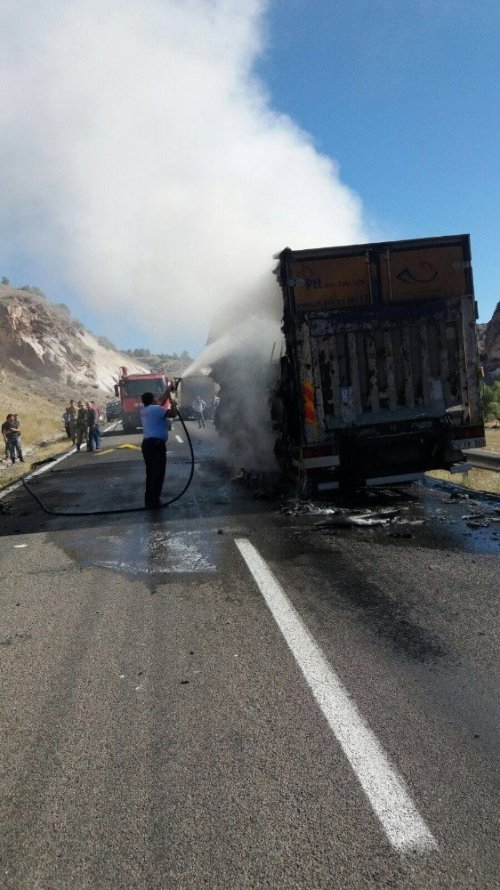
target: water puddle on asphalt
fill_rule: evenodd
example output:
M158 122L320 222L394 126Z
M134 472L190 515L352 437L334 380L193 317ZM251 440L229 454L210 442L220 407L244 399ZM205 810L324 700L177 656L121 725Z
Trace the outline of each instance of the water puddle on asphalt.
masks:
M88 532L84 535L72 536L66 543L65 549L74 560L83 568L94 566L114 570L128 575L141 576L159 575L163 576L199 573L212 573L216 571L220 547L220 543L215 532L184 531L174 532L166 529L164 525L149 528L141 525L123 529L121 535L101 533L97 537L90 536Z

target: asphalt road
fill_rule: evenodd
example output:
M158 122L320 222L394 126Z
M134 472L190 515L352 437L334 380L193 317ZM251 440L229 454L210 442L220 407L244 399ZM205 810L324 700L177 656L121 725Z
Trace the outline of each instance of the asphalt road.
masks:
M498 888L498 635L499 543L498 502L462 500L437 487L372 493L351 503L306 503L285 497L255 478L232 481L214 427L199 431L190 423L196 457L194 480L184 497L158 513L70 517L47 516L23 488L0 500L2 582L0 588L2 885L7 888L451 888ZM144 474L139 437L116 432L105 436L100 454L75 453L32 481L33 489L48 509L80 512L141 506ZM176 422L170 439L165 500L181 491L191 467L183 429Z

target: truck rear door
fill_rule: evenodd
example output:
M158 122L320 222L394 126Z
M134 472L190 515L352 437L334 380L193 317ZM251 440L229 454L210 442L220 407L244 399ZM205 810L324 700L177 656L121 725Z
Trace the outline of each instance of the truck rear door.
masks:
M319 251L283 252L281 275L289 317L292 321L296 370L303 402L302 407L305 443L312 444L330 440L339 429L460 414L464 423L479 423L482 417L478 374L474 303L468 235L443 238L327 249Z

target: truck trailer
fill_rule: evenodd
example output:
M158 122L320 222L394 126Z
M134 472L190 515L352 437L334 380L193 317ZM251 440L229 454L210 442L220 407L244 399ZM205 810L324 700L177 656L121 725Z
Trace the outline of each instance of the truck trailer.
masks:
M469 235L460 235L303 250L285 249L275 257L280 261L275 271L282 291L284 348L272 397L273 424L278 435L274 451L285 472L298 478L304 488L314 491L333 490L341 487L387 485L414 481L431 469L458 470L464 465L467 449L485 446L476 327L477 310L474 298Z

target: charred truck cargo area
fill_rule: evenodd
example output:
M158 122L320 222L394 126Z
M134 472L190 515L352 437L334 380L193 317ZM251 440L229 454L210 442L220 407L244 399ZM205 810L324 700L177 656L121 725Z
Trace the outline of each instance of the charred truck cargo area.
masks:
M411 482L421 478L426 471L440 469L461 471L468 449L485 446L481 395L482 375L479 363L469 235L461 235L295 251L287 248L278 255L279 263L275 271L282 293L282 343L256 344L253 353L230 355L218 362L212 371L221 388L220 432L231 439L237 452L253 436L258 467L273 453L287 476L296 480L302 490L317 492ZM248 400L256 401L255 411L248 411Z

